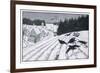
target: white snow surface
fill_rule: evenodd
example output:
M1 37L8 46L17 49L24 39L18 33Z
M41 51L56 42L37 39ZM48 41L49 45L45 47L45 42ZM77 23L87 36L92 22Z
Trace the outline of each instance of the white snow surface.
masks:
M63 34L58 36L59 35L55 36L52 34L54 34L53 32L48 30L44 27L42 27L42 28L38 26L39 27L35 27L35 29L37 29L40 35L36 35L39 36L40 36L39 41L37 42L32 42L28 41L28 38L30 38L30 36L22 35L24 36L23 41L24 41L23 44L22 53L22 57L23 61L46 61L50 60L48 61L53 60L69 60L84 59L88 59L89 57L89 50L88 46L89 48L88 43L89 43L88 40L89 42L88 37L89 37L88 35L88 31L79 31L67 33ZM75 49L76 50L71 50L67 53L66 54L67 49L68 51L69 45L75 45L75 44L81 46ZM34 28L33 26L29 26L29 29L28 27L26 28L24 25L24 30L25 28L29 30L27 31L31 32L32 28L33 30ZM72 43L68 43L68 42L71 38L75 38L75 42L74 44ZM59 39L64 41L68 44L60 44L58 40ZM83 44L77 41L83 41L87 43L85 44ZM80 36L74 36L78 34ZM71 35L66 35L69 34Z

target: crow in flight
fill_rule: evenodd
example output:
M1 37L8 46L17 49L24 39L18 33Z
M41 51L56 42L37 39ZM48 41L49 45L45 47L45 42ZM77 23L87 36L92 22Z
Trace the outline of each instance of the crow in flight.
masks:
M71 38L68 42L69 43L74 43L76 41L75 38ZM66 44L67 46L67 43L65 41L61 40L58 39L58 40L60 43L61 44Z
M73 46L69 45L69 47L66 52L67 54L70 50L74 50L78 48L79 47L81 46L77 45L71 45Z
M76 41L75 38L71 38L68 42L69 43L74 43Z
M87 45L87 42L79 40L78 42L80 42L80 43L85 45L86 43Z
M58 40L60 43L61 44L66 44L67 46L67 43L65 41L61 40L58 39Z
M87 43L88 42L79 40L78 42L79 42L85 46L87 48L89 46L86 45Z

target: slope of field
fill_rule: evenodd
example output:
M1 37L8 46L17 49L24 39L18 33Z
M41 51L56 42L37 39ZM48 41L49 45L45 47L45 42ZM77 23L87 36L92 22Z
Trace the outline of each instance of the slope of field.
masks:
M59 36L53 36L54 35L50 33L53 33L49 31L45 31L45 28L44 31L46 36L44 36L44 38L38 42L33 44L33 42L31 46L26 46L28 47L23 48L23 52L22 55L23 61L46 61L50 60L48 61L53 60L64 60L79 59L87 59L89 57L88 53L89 55L88 50L88 31L80 31L67 33ZM69 46L74 46L72 45L77 45L80 47L75 47L77 48L73 50L73 48L66 53L66 52L69 48ZM68 43L70 39L73 39L71 38L75 38L75 39L74 43ZM58 40L58 39L63 41L67 43L65 44L61 44ZM51 34L52 36L50 36Z

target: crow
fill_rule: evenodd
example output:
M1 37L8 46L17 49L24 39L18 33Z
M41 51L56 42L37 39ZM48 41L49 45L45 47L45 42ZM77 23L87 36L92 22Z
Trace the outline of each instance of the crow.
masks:
M66 44L67 46L67 43L65 41L61 40L58 39L58 40L60 43L61 44Z
M87 42L79 40L78 42L80 42L82 44L87 44Z
M71 45L73 46L69 45L69 47L66 52L67 54L70 50L74 50L78 48L79 47L81 46L77 45Z
M87 48L89 46L86 45L87 43L88 42L79 40L78 42L79 42L85 46Z
M68 42L69 43L74 43L76 41L75 38L71 38Z
M69 43L74 43L76 41L75 38L71 38L68 42ZM67 46L67 43L65 41L61 40L58 39L58 40L60 43L61 44L66 44Z

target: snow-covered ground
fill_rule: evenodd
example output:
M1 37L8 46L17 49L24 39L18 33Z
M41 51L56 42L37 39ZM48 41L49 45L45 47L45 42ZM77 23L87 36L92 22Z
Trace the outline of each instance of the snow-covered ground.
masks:
M39 42L45 40L43 39L47 39L50 38L54 36L54 33L53 28L51 29L50 30L51 26L49 29L49 26L37 26L33 25L35 26L31 25L23 25L23 30L22 28L23 34L22 33L23 37L23 48L26 48Z
M55 60L68 60L75 59L73 60L78 59L87 59L89 57L88 53L89 55L88 40L88 31L82 31L72 32L60 35L61 36L54 36L54 33L52 31L48 30L44 27L42 27L42 28L38 26L36 27L31 26L25 27L26 26L22 27L25 29L29 29L26 31L28 32L25 31L23 37L23 48L22 52L23 51L22 55L23 61L35 61L33 60L40 61ZM35 42L29 41L29 38L35 38L36 37L38 37L38 41ZM73 45L77 45L80 47L74 47L77 48L73 50L73 48L70 49L69 52L65 52L69 49L70 46L75 46ZM75 38L75 41L71 43L69 43L69 40L73 38ZM67 44L61 44L58 40L58 39L63 41ZM34 34L31 32L32 30L33 29L34 29L34 33L36 36L33 35L30 37L31 34ZM39 32L35 32L35 30L37 31ZM25 32L28 33L26 35Z

